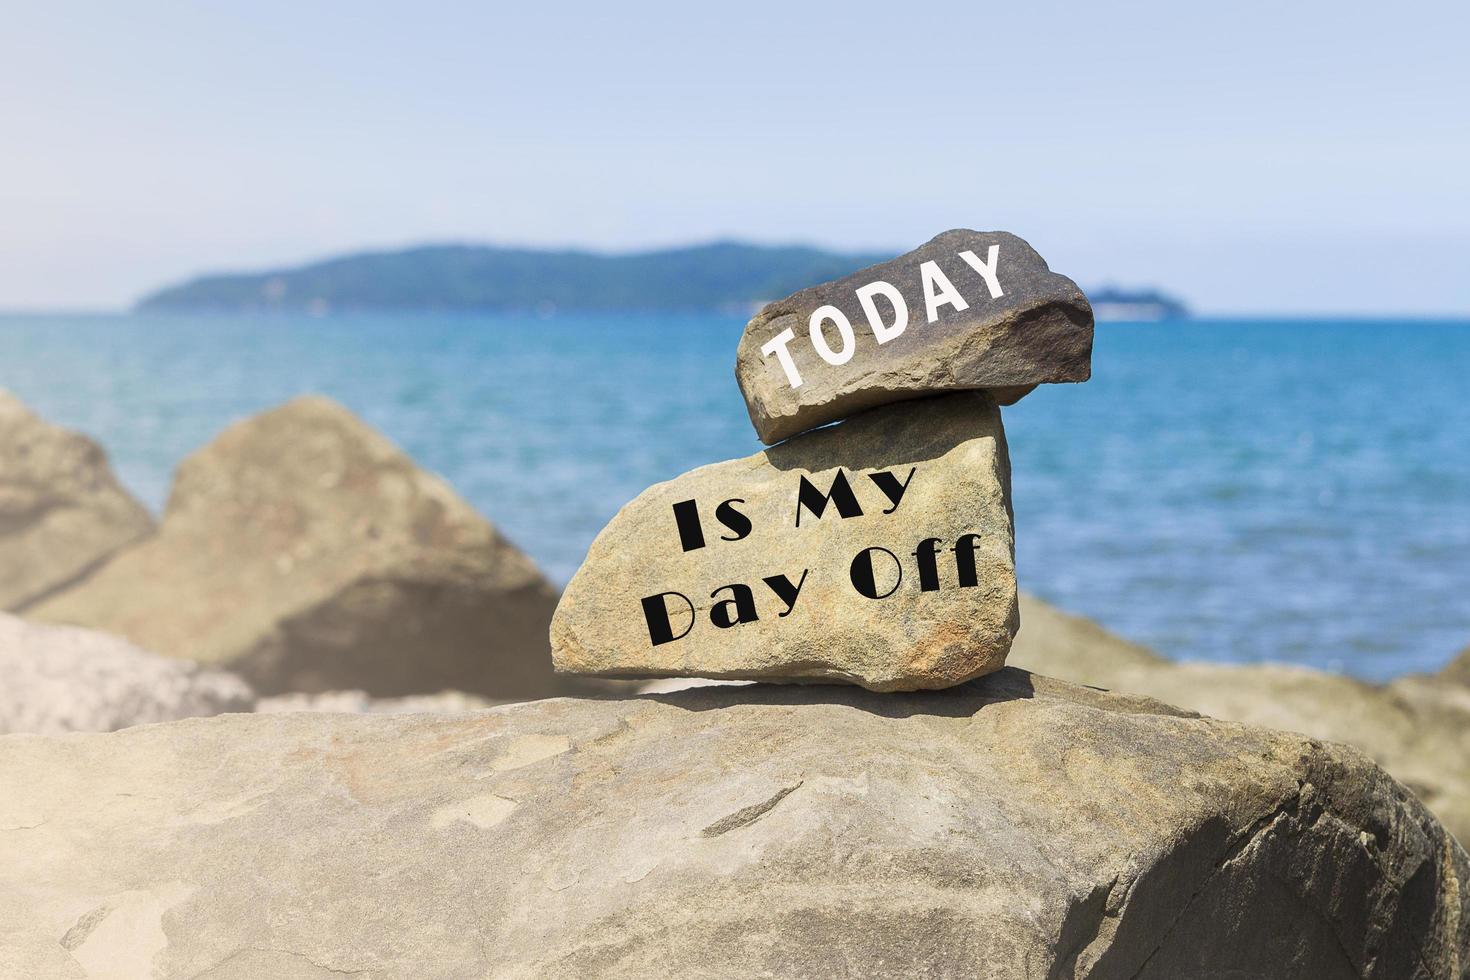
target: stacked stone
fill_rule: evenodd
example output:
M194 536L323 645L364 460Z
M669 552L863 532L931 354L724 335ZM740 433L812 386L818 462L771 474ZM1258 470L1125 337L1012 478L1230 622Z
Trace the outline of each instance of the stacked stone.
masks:
M737 349L736 375L758 436L771 447L754 455L697 469L648 489L621 510L596 539L557 607L550 632L557 671L615 677L683 676L792 682L846 682L877 691L947 688L1001 668L1019 627L1009 464L1000 410L1042 383L1084 381L1089 377L1094 317L1084 293L1014 234L953 230L894 260L770 303L749 322Z

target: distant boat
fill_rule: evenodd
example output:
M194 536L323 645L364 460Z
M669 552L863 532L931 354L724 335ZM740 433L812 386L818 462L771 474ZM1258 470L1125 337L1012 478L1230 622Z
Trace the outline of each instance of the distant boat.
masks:
M1157 321L1187 319L1191 313L1182 301L1156 290L1126 290L1110 286L1106 286L1088 295L1096 321Z

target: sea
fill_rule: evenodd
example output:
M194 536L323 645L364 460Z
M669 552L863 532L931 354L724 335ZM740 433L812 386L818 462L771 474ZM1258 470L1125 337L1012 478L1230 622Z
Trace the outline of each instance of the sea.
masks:
M1258 320L1098 324L1091 382L1042 387L1003 413L1012 457L1018 574L1022 588L1172 657L1231 663L1279 661L1341 671L1374 681L1438 668L1470 641L1470 321ZM0 383L54 422L86 432L104 444L122 481L151 509L163 508L175 464L228 424L306 392L323 393L341 401L454 486L560 583L569 580L599 529L641 489L693 467L759 450L732 372L743 317L716 315L480 315L425 313L333 316L0 315Z

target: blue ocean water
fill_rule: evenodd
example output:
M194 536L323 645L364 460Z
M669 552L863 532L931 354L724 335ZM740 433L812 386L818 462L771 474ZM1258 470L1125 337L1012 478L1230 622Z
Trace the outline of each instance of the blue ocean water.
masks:
M1470 638L1470 322L1199 321L1181 324L1103 324L1098 327L1092 382L1043 387L1004 413L1013 461L1021 586L1172 656L1230 662L1280 660L1343 670L1374 680L1439 667ZM175 463L228 423L304 392L324 392L345 403L454 485L560 582L568 580L600 526L643 487L695 466L759 449L733 378L733 353L743 320L724 316L425 315L285 317L0 316L0 382L52 420L90 433L106 445L124 482L152 508L162 508Z

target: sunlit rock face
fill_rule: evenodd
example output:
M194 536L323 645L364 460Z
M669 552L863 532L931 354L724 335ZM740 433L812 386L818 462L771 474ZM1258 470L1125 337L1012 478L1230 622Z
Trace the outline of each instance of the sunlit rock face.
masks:
M599 535L562 598L550 631L558 671L626 677L672 676L852 683L874 690L912 690L952 686L1001 667L1018 624L1008 457L999 410L985 393L964 393L878 408L748 457L703 467L643 491Z

